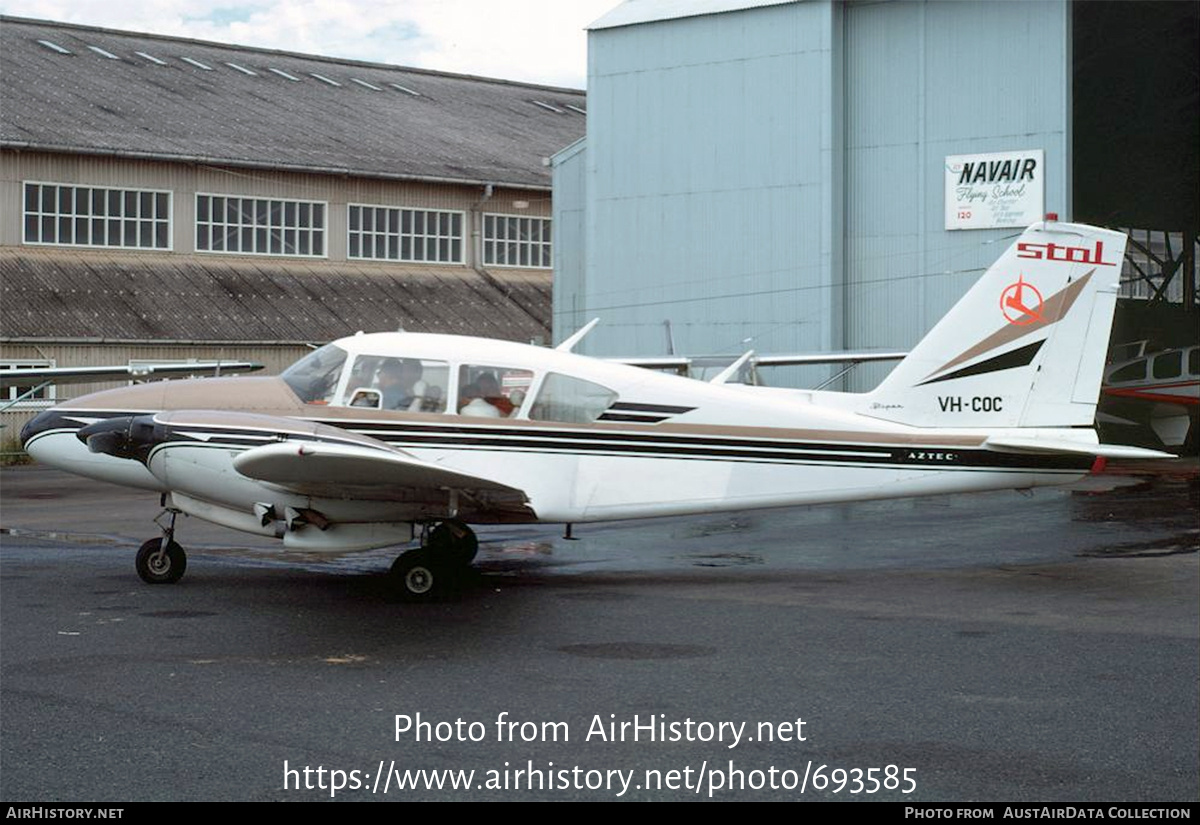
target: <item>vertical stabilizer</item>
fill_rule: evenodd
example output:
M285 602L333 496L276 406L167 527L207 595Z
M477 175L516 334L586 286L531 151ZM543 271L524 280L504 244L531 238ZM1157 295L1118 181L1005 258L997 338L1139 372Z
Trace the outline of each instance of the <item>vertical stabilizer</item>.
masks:
M1103 371L1126 240L1122 233L1082 225L1047 221L1029 227L875 390L867 394L860 413L891 421L925 427L1052 427L1092 425Z

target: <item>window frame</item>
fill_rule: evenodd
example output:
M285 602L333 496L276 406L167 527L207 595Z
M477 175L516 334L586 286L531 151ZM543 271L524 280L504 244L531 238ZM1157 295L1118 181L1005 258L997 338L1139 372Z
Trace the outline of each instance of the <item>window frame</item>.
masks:
M193 247L196 254L233 255L247 255L261 257L316 259L329 259L329 202L325 201L210 192L196 192L194 201L195 211L193 219ZM223 244L232 236L238 240L238 249L213 249L214 230L219 227L224 229ZM245 202L250 201L250 222L228 220L231 200L239 202L238 207L245 216ZM284 219L278 224L271 223L274 202L279 204ZM215 199L222 199L221 207L225 213L225 220L215 220ZM309 227L299 225L303 206L309 207ZM259 223L260 212L259 203L266 204L266 223ZM295 207L293 225L287 222L287 211L289 206ZM298 251L302 235L306 236L309 251ZM207 247L201 245L201 228L208 230ZM312 252L314 238L319 238L321 251L317 253ZM247 232L254 248L250 250L243 248ZM288 233L295 233L292 241L293 251L287 251ZM201 199L207 199L206 218L202 219ZM271 251L271 244L278 237L281 251ZM320 207L320 221L318 226L312 207ZM261 236L268 248L264 251L258 250Z
M22 202L22 244L32 246L114 249L156 252L174 251L174 191L163 189L125 188L102 185L33 180L23 180L21 194ZM101 222L105 237L104 244L90 241L97 221ZM54 187L52 209L44 209L45 187ZM71 191L69 212L62 212L64 189ZM141 215L145 196L150 198L150 216ZM36 209L30 210L30 188L36 189ZM82 243L75 240L80 233L81 223L89 240ZM165 196L165 217L159 214L159 196ZM37 240L30 239L31 219L37 227ZM88 192L86 204L79 204L79 194L82 189ZM157 244L160 227L165 235L165 245ZM72 241L62 241L63 229L68 229ZM115 231L120 242L109 244L108 239ZM134 215L125 215L131 196ZM52 230L55 240L44 240L48 228ZM143 231L147 231L150 243L142 244ZM103 215L93 211L98 205L103 207ZM108 214L115 205L120 215ZM99 205L96 200L96 193L102 193ZM132 242L125 242L132 230ZM81 206L86 207L86 212L79 211Z
M348 203L346 214L346 256L348 260L462 266L466 264L466 212L461 210L436 209L380 204ZM433 257L418 258L412 255L419 243L427 253L431 245L437 254ZM383 242L385 255L365 255L368 239L373 253ZM441 217L449 218L451 231L444 235L440 230ZM433 233L427 232L431 215L437 217L438 231ZM372 228L366 230L363 210L373 210L371 216ZM448 245L449 257L442 258L440 245L444 240ZM416 232L417 214L421 216L422 231ZM384 227L379 229L379 211L384 214ZM409 256L405 257L406 241ZM405 213L408 213L407 230ZM393 243L396 255L392 256ZM457 220L457 233L454 225Z
M497 213L483 213L483 225L481 229L481 258L484 266L503 268L538 269L553 270L553 221L551 217ZM507 233L512 221L517 221L517 237L510 237ZM508 262L508 250L516 250L517 263ZM539 222L538 239L533 239L531 229L535 222ZM546 263L533 263L535 249L540 253L537 257ZM503 224L506 233L501 237L496 230ZM522 250L527 254L526 263L520 262ZM502 247L506 250L503 256L498 256L497 252ZM521 222L526 222L526 229L521 229ZM506 259L500 262L499 257Z
M47 385L40 390L45 395L31 397L20 401L16 401L21 395L36 386L36 382L28 386L10 386L0 392L0 405L6 410L18 410L43 409L53 406L57 401L57 385L53 383ZM26 367L49 369L57 366L55 359L6 359L0 360L0 370L5 370Z

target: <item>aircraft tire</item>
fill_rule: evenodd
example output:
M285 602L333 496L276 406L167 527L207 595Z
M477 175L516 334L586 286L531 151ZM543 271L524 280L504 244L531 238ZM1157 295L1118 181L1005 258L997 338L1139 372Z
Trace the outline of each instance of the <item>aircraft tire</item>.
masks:
M479 543L476 535L470 527L461 521L454 519L440 522L430 533L427 544L428 549L448 560L454 565L465 567L470 565L477 555Z
M389 573L394 587L394 591L400 600L411 603L432 601L445 590L448 578L448 573L446 567L437 563L429 551L423 548L408 551L402 554L394 561Z
M165 554L160 556L158 552L161 546L161 538L153 538L142 544L137 554L135 563L138 575L146 584L169 584L177 582L183 576L186 569L186 553L178 543L170 541L167 546Z

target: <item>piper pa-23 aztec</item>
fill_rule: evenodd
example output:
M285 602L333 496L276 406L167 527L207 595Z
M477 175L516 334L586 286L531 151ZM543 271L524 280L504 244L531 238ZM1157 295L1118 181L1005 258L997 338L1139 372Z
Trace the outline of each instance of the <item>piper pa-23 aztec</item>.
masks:
M1093 425L1126 237L1120 233L1050 220L1031 226L873 391L863 394L762 388L724 383L737 365L708 383L571 353L586 328L553 349L469 337L411 333L360 334L317 349L277 377L243 377L154 382L101 392L60 404L38 415L21 433L26 449L38 460L90 478L158 491L165 507L162 536L146 541L137 554L137 573L149 583L175 582L185 572L186 556L174 537L178 512L255 534L278 537L289 550L343 552L421 541L395 561L391 572L403 597L428 598L474 560L478 542L468 523L583 522L1062 484L1087 474L1096 457L1163 457L1158 451L1099 444Z

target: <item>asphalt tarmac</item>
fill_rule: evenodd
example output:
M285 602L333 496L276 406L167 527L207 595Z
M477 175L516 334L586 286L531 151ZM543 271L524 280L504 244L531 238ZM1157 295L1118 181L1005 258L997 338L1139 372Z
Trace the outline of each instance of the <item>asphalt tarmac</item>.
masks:
M1090 478L1072 490L994 493L577 527L570 542L555 525L483 529L478 571L452 598L418 607L391 602L385 574L395 551L376 551L329 560L284 554L274 544L188 519L177 535L190 554L187 575L178 585L144 586L132 570L136 545L155 534L156 496L88 482L42 467L4 468L0 484L0 800L44 803L158 800L807 800L947 802L1194 802L1199 798L1200 485L1193 460Z

